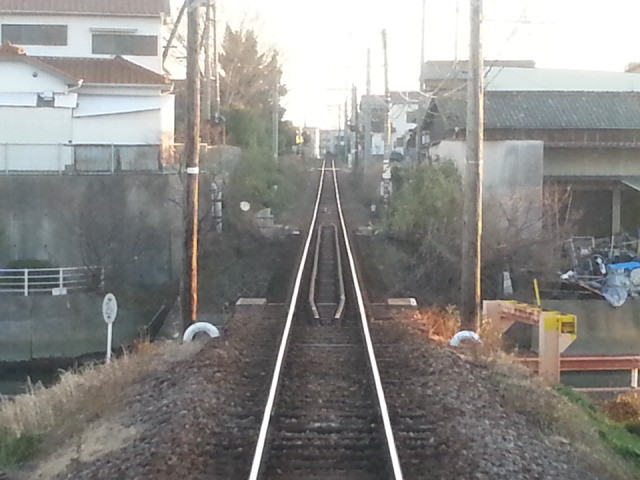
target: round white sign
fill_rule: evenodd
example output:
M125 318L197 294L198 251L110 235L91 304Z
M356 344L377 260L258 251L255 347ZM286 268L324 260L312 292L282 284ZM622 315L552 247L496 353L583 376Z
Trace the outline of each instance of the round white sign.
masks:
M116 299L114 295L110 293L105 295L102 306L102 312L104 320L107 324L112 324L117 316L117 312L118 308Z
M245 201L241 201L240 204L240 209L244 212L248 211L251 207L249 202Z

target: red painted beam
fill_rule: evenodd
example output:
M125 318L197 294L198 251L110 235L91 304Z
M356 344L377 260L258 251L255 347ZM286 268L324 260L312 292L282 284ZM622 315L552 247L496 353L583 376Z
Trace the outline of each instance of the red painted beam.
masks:
M561 371L604 371L640 369L640 355L591 355L587 356L569 356L561 357L560 362ZM538 358L532 356L518 357L518 359L522 364L533 370L537 370Z

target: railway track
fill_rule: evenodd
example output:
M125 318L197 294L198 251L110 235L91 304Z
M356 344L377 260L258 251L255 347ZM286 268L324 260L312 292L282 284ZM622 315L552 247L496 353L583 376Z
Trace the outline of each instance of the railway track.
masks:
M401 479L402 475L364 310L362 297L341 209L335 168L326 168L323 163L315 208L301 260L278 353L249 479L348 479L352 480Z

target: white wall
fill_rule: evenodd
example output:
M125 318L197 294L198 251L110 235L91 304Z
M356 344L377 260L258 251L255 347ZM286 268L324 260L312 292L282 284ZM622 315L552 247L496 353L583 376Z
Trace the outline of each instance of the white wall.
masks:
M417 123L411 123L407 121L407 113L418 110L418 104L397 104L391 106L391 110L390 112L392 125L395 130L392 134L392 150L405 154L405 147L394 147L397 139L399 138L408 137L407 133L412 129L416 127Z
M545 153L544 176L549 177L573 177L577 179L581 177L611 177L640 176L640 151L632 148L548 148Z
M0 94L9 92L16 93L23 92L28 93L49 91L66 93L68 88L64 81L59 77L41 68L32 66L22 61L10 61L4 60L0 62Z
M161 132L163 143L168 143L173 144L175 131L175 108L174 95L167 95L162 97L163 105L160 113L161 117Z
M78 102L78 107L74 112L74 144L160 144L173 141L174 129L174 95L159 96L103 95L85 95L81 92Z
M27 145L5 144L0 144L0 171L7 173L14 171L46 171L63 172L67 165L73 165L73 147L62 144L38 145Z
M373 133L371 137L371 155L384 155L385 145L385 134L381 133Z
M68 144L73 138L71 115L71 109L65 108L31 107L1 107L0 112L0 144Z
M145 35L156 35L158 39L158 50L156 56L124 56L129 60L157 72L161 72L162 26L162 21L160 17L109 17L87 16L53 16L45 15L39 16L19 15L5 16L1 17L0 23L15 24L52 24L68 26L68 46L58 46L20 45L31 56L87 57L102 58L109 58L113 55L98 55L92 54L91 29L133 29L132 34Z
M483 187L484 191L483 206L496 209L488 212L487 220L499 224L508 218L512 221L517 218L523 231L535 236L539 230L542 212L543 192L543 141L487 141L483 143L484 150L483 159L484 165ZM439 155L441 161L448 159L453 161L463 176L466 156L466 143L462 141L444 141L430 149L430 155Z
M74 144L117 144L121 145L150 144L160 144L162 137L162 122L160 109L130 113L114 114L82 117L74 119Z
M483 184L484 188L502 190L519 187L542 187L543 171L543 141L484 141L483 150L484 171ZM431 147L430 154L439 156L441 160L450 159L457 165L459 170L463 173L466 156L466 143L462 141L443 141L438 145Z

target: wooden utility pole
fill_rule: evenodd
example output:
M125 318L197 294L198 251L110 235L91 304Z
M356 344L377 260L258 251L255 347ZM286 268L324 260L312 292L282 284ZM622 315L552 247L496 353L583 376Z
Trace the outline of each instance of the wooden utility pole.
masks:
M279 83L277 74L274 74L273 97L272 123L273 137L273 157L276 164L278 163L279 145L279 94L278 89Z
M421 32L421 46L420 53L421 51L420 62L420 72L421 74L425 59L425 28L426 6L426 0L422 0L422 9Z
M360 125L358 104L357 93L357 87L354 85L352 85L352 115L351 122L353 133L353 144L352 148L353 156L353 168L355 172L359 167L359 160L360 162L359 153L359 135Z
M483 142L484 117L483 110L483 66L481 40L482 0L470 0L471 6L470 53L467 104L466 155L464 177L464 193L463 216L461 293L461 330L478 330L481 311L481 260L482 214Z
M188 10L188 19L186 89L187 102L186 109L186 134L184 150L186 169L186 175L184 205L184 220L185 228L183 270L181 294L181 305L183 325L185 329L197 320L198 300L198 196L199 162L200 110L200 86L198 37L199 33L197 1L191 0Z
M384 77L385 99L386 112L385 137L385 145L383 161L383 166L381 186L383 200L386 205L388 203L392 188L391 178L390 159L392 148L391 144L392 132L391 109L391 96L389 87L388 72L388 65L387 42L386 30L382 30L382 37L384 61Z
M417 122L415 132L415 138L416 160L420 164L422 160L422 128L424 113L423 107L424 101L421 95L418 101ZM419 86L418 91L420 94L423 90L422 79L422 73L425 61L425 30L426 8L426 0L422 0L421 34L419 78Z
M213 59L215 82L215 104L214 113L216 120L220 119L221 102L220 95L220 82L219 67L218 48L217 25L217 0L213 4Z
M212 80L211 65L211 15L212 7L209 2L205 7L205 23L203 32L204 54L204 86L202 98L201 113L201 121L208 122L211 118L211 97L212 91L211 84Z
M369 96L371 95L371 50L367 48L367 55L366 76L366 95Z

